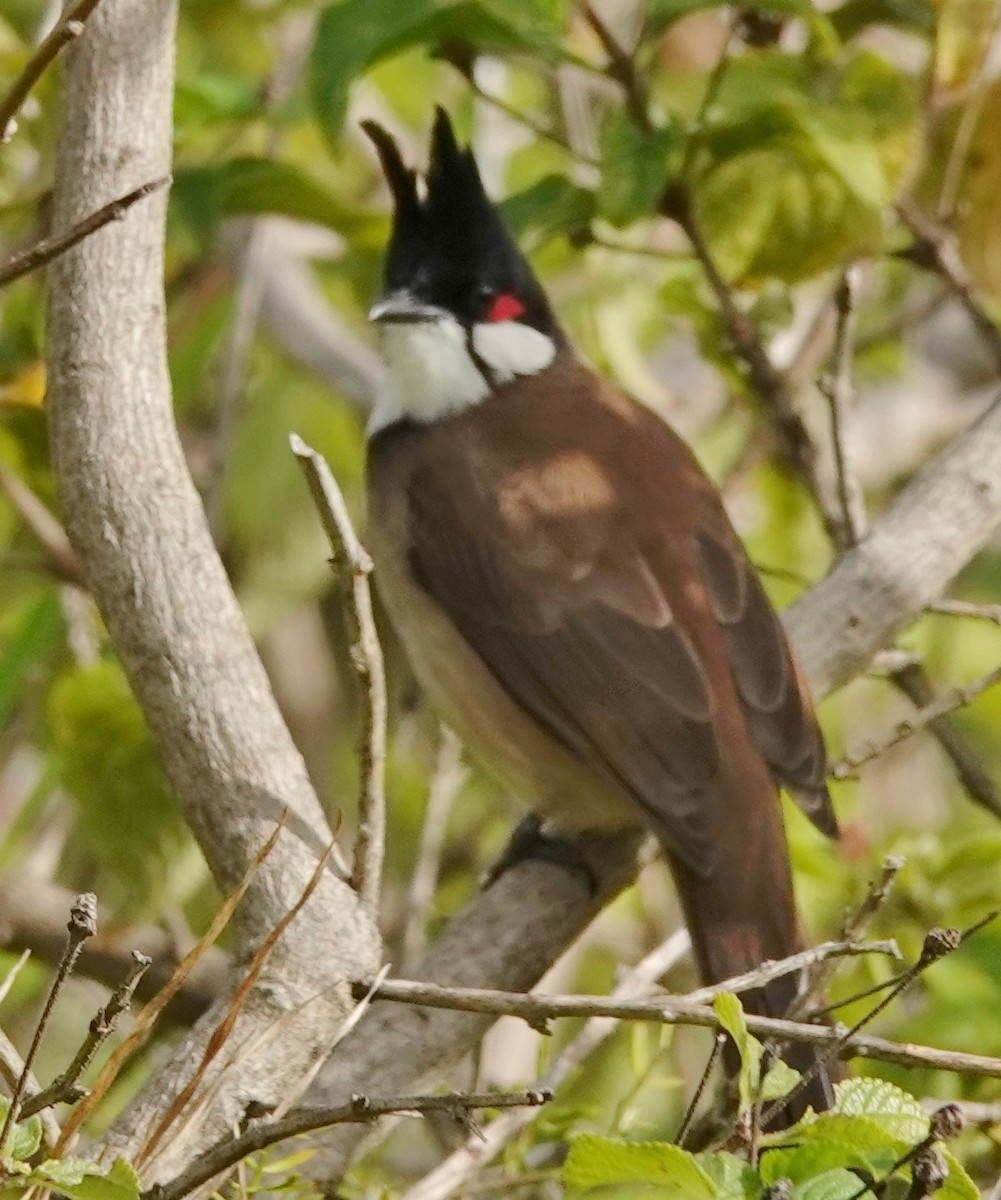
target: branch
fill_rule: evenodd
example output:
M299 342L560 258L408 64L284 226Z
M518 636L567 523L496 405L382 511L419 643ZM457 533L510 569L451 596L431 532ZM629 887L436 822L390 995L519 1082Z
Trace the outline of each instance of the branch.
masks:
M42 501L15 475L0 464L0 489L22 520L42 545L57 578L81 588L87 588L80 564L66 536L64 529Z
M166 175L135 188L79 220L64 233L40 240L28 249L9 258L6 263L0 264L0 288L15 280L51 262L95 232L114 221L121 220L134 204L168 185L171 178Z
M174 424L167 362L163 280L165 193L161 191L62 255L51 267L48 328L49 422L53 462L65 526L188 820L223 893L236 885L286 809L289 816L272 853L251 880L237 916L236 955L247 960L300 896L332 836L303 763L276 706L269 683L211 538ZM345 979L376 971L381 951L371 918L347 884L328 869L311 900L285 932L241 1010L232 1037L246 1052L213 1066L199 1118L165 1143L147 1172L150 1181L175 1173L190 1158L228 1132L251 1098L266 1104L289 1103L308 1080L317 1047L328 1044L352 1006ZM53 228L70 228L111 194L123 194L139 180L162 178L170 171L175 1L103 0L92 15L90 32L67 53L63 115L53 196ZM132 1155L197 1066L230 1001L225 996L208 1012L101 1140L110 1152Z
M206 1184L251 1154L265 1149L283 1140L342 1123L369 1123L384 1115L444 1112L467 1114L470 1110L487 1108L538 1107L548 1102L551 1097L546 1091L532 1090L512 1093L467 1093L453 1092L440 1095L400 1096L385 1100L356 1095L345 1104L325 1109L299 1109L280 1120L258 1125L240 1136L227 1138L206 1152L195 1165L169 1183L155 1185L143 1193L141 1200L178 1200Z
M1001 665L973 682L945 693L898 724L892 734L879 743L870 743L860 750L845 756L830 767L830 775L836 779L857 778L859 769L910 737L923 728L933 724L948 714L971 703L980 694L1001 682Z
M977 295L960 256L954 236L923 213L912 200L904 198L897 206L898 214L915 239L908 256L919 265L938 274L948 289L966 311L992 357L997 370L1001 374L1001 330L989 314Z
M465 1143L439 1163L401 1196L399 1200L443 1200L452 1195L487 1163L496 1158L535 1117L534 1113L522 1108L506 1113L468 1137ZM687 930L681 929L676 931L625 974L612 991L611 998L625 998L644 994L662 976L690 952L691 945ZM564 1046L550 1066L534 1085L536 1089L553 1092L617 1029L617 1023L603 1018L593 1018Z
M0 876L0 946L15 951L27 950L39 960L54 965L58 962L65 937L65 914L74 896L69 891L44 880L13 873ZM155 926L135 926L109 933L100 931L103 922L99 912L99 933L84 944L74 973L114 988L129 970L133 948L153 961L149 971L141 980L136 995L144 1001L160 990L179 964L171 936ZM228 958L222 951L212 948L203 955L164 1012L164 1018L189 1027L222 992L228 978Z
M369 579L374 565L353 528L344 499L326 461L293 433L289 443L303 470L333 550L332 568L350 580L350 588L346 590L346 610L350 641L350 656L363 698L363 717L360 753L361 783L358 811L358 826L351 883L361 900L376 914L378 910L385 842L385 775L387 700L383 657L374 619Z
M601 996L567 995L542 996L489 989L446 988L409 981L386 980L375 995L401 1003L484 1014L516 1016L537 1028L556 1018L607 1017L675 1025L690 1025L723 1031L714 1008L680 999L615 1000ZM910 1067L925 1066L947 1071L1001 1078L1001 1058L944 1050L859 1034L847 1038L837 1029L783 1019L746 1014L748 1031L763 1040L792 1041L823 1048L837 1047L842 1056L871 1058Z
M39 45L5 95L0 100L0 145L7 143L16 131L16 116L32 89L63 48L82 34L87 21L99 0L79 0L65 15Z

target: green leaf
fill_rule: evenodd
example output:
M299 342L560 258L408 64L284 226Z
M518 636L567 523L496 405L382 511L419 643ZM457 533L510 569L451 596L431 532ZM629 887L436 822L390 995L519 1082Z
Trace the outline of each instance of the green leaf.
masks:
M942 1148L942 1152L949 1168L949 1174L943 1186L936 1195L940 1200L980 1200L981 1193L975 1183L958 1160L948 1149Z
M36 1114L23 1121L15 1122L6 1139L7 1158L24 1161L36 1153L41 1143L42 1127L40 1118ZM0 1096L0 1127L5 1120L10 1109L10 1098Z
M46 596L21 609L9 609L6 615L11 625L0 632L0 655L3 661L3 669L0 673L0 730L4 727L18 702L22 687L30 673L36 670L40 659L56 646L63 635L64 622L58 599L54 596Z
M716 1193L712 1179L700 1166L694 1155L671 1144L659 1142L629 1142L592 1135L583 1135L573 1141L561 1178L569 1192L579 1194L605 1186L630 1183L655 1185L665 1197L674 1196L683 1197L687 1200L714 1200Z
M929 1129L929 1118L915 1098L893 1084L875 1077L861 1077L840 1082L835 1089L835 1113L845 1116L870 1117L887 1135L912 1144L927 1136Z
M861 1184L858 1176L846 1169L838 1168L821 1173L807 1180L795 1187L792 1194L793 1200L851 1200L858 1196Z
M659 198L669 178L677 171L680 161L681 139L674 127L648 132L639 129L624 110L619 109L605 122L600 141L601 175L597 198L599 213L614 225L623 226L636 219L655 215Z
M594 215L595 207L594 193L556 174L549 174L523 190L507 198L500 206L506 221L519 239L531 232L542 238L558 233L572 235L575 230L586 227Z
M786 1095L794 1089L801 1077L800 1072L779 1059L774 1059L771 1064L761 1085L761 1094L764 1101L772 1101Z
M781 1145L769 1148L767 1154L762 1155L760 1165L761 1176L765 1183L770 1185L783 1178L789 1179L795 1184L803 1183L821 1174L837 1169L856 1168L865 1171L872 1171L872 1163L859 1149L848 1142L832 1139L817 1141L806 1141L796 1146L789 1147ZM897 1159L891 1158L888 1166Z
M141 1181L132 1167L119 1156L107 1171L94 1163L79 1159L48 1160L32 1171L31 1182L57 1189L71 1200L138 1200L142 1190Z
M174 202L195 230L203 235L211 231L221 218L228 216L278 214L331 227L343 232L357 226L358 217L334 198L327 188L298 167L288 162L247 156L232 159L215 165L182 169L176 172L173 192Z
M201 127L214 122L246 119L262 111L262 94L259 82L242 74L232 74L208 70L203 70L193 77L178 80L174 105L175 124L181 128L187 125Z
M440 5L428 0L342 0L325 8L320 16L310 66L310 89L313 106L325 134L333 143L338 140L347 106L350 86L358 76L385 58L424 43L433 51L444 45L481 53L530 52L552 61L566 57L552 23L539 20L546 6L535 2L526 14L519 5L487 5L468 2Z
M698 1162L712 1182L717 1200L754 1200L761 1195L762 1188L761 1180L755 1170L744 1160L726 1152L698 1155Z
M741 1112L748 1112L755 1102L758 1089L763 1051L762 1043L748 1032L741 1001L735 994L724 993L714 998L713 1007L722 1026L732 1039L738 1051L741 1063L738 1078L738 1086Z

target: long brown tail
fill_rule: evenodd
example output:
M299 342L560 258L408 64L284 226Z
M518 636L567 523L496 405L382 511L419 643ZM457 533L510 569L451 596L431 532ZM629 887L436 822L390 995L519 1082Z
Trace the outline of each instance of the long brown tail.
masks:
M717 861L711 874L703 877L673 858L666 847L700 973L706 983L716 983L756 968L764 961L785 958L803 948L793 900L791 874L781 812L774 786L769 779L764 787L742 789L740 795L733 795L721 823ZM741 996L746 1011L757 1015L782 1017L796 998L797 977L789 974ZM810 1105L818 1112L833 1104L832 1073L825 1065L772 1123L773 1128L794 1123ZM802 1074L815 1069L817 1052L801 1044L788 1044L781 1057Z

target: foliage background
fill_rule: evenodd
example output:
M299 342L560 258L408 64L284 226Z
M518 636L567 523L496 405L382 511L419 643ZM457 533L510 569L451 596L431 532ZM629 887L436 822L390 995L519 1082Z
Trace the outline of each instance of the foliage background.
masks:
M339 600L331 588L319 526L286 441L293 429L326 454L360 516L364 411L373 376L365 320L387 231L386 197L357 120L372 115L392 126L420 163L433 102L444 103L476 145L485 172L583 354L681 427L725 490L732 515L782 605L825 571L833 554L811 495L780 460L766 415L733 355L715 295L678 224L654 214L668 178L685 180L713 258L768 340L776 361L800 370L802 414L818 440L830 440L824 399L812 385L828 358L809 339L845 264L860 262L861 295L850 444L855 469L874 511L994 394L998 368L938 279L905 256L912 239L894 206L905 196L956 230L964 267L989 313L1001 294L998 10L990 0L847 0L839 5L780 0L749 10L739 27L731 7L694 0L659 0L600 9L632 57L645 95L624 93L584 12L564 2L345 0L329 5L188 0L181 17L167 288L177 420L229 571L319 792L352 829L356 702L344 662ZM95 889L123 941L133 922L164 923L181 946L203 928L219 900L187 832L96 612L25 521L16 484L57 512L45 433L43 280L35 275L0 293L0 873L25 888ZM888 852L909 863L872 932L896 937L910 957L931 925L968 925L998 901L999 817L971 803L936 742L920 735L835 789L846 838L829 847L790 809L789 824L805 921L814 937L828 937ZM508 1168L530 1167L569 1125L634 1137L671 1134L708 1047L701 1036L626 1028L546 1113ZM886 1036L1001 1055L1001 931L989 926L877 1022ZM391 959L399 964L428 787L440 740L387 630L395 703L390 783L391 829L383 922ZM59 98L57 71L42 79L0 159L0 249L11 253L44 230ZM427 936L465 899L503 844L515 809L473 765L450 809L437 888L425 920ZM560 989L606 990L622 962L638 958L677 918L673 899L658 867L604 916L556 972ZM998 622L931 613L902 640L943 689L985 673L1001 652ZM361 375L337 385L274 313L279 265L305 266L333 345L362 362ZM883 737L910 707L883 679L856 681L821 709L833 756ZM505 1020L467 1074L494 1084L529 1081L553 1046ZM429 1134L406 1129L356 1172L357 1191L418 1175L438 1153ZM10 0L0 18L0 82L14 76L52 14L37 0ZM989 691L953 719L990 776L1001 767L1001 695ZM93 1008L97 986L78 979L39 1070L43 1076L60 1066ZM34 958L4 1005L3 1026L19 1042L32 1025L50 970ZM996 1082L878 1069L920 1096L998 1097ZM954 595L990 605L1001 593L1001 560L995 547L971 564ZM995 1139L971 1136L966 1154L983 1180L998 1175ZM844 970L837 987L846 995L889 970L867 959ZM136 1081L127 1077L108 1102L106 1117Z

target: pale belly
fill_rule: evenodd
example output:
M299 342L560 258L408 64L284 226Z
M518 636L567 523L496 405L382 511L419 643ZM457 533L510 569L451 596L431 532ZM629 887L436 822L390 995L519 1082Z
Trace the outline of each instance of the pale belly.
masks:
M559 829L571 830L631 827L644 824L639 810L627 795L606 782L557 743L514 702L440 608L405 570L402 505L391 502L371 508L367 541L375 564L375 578L379 593L400 638L418 680L440 718L453 729L474 756L524 804Z

